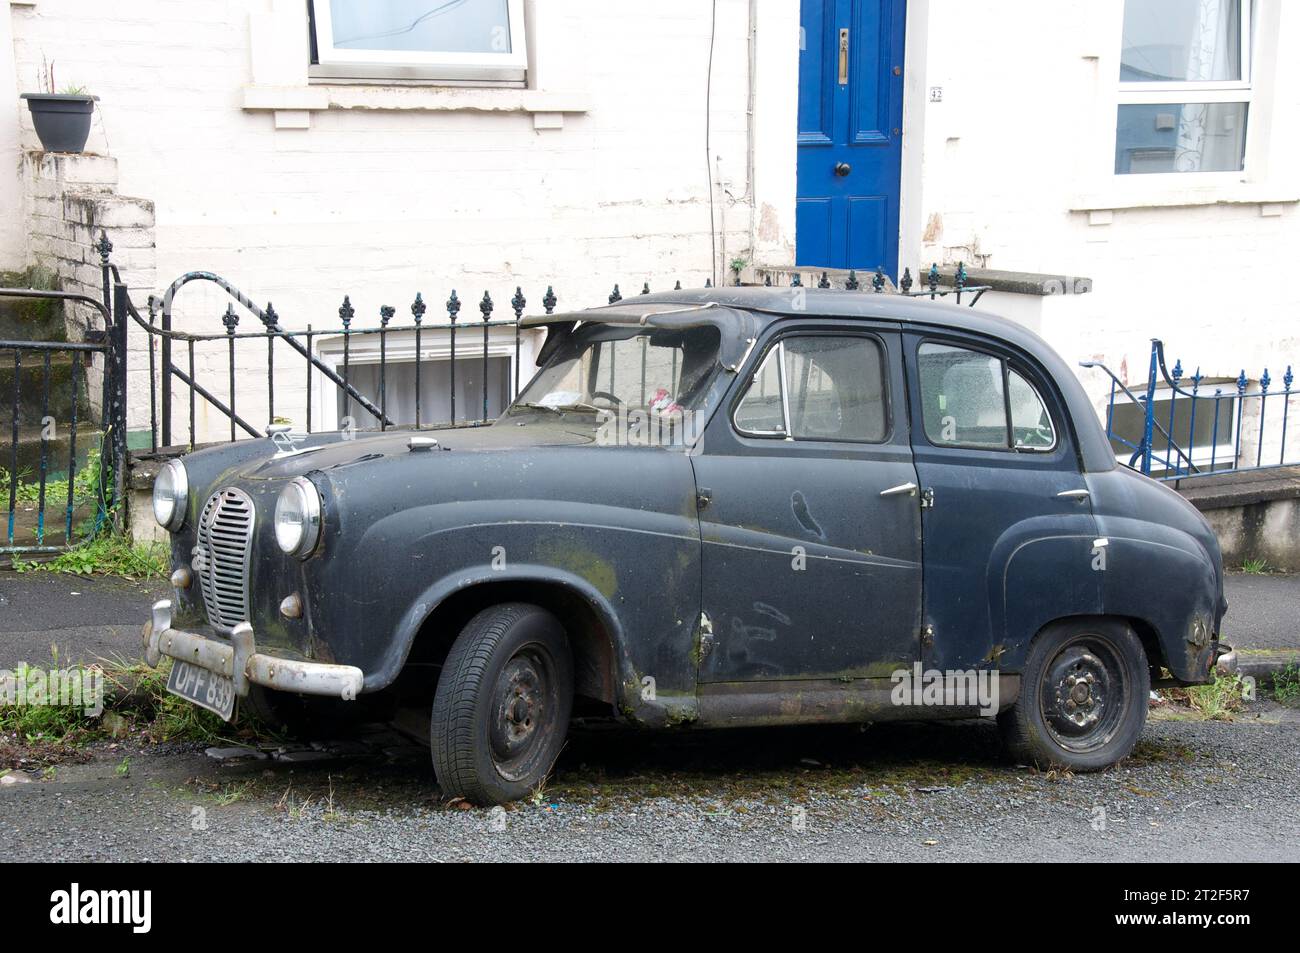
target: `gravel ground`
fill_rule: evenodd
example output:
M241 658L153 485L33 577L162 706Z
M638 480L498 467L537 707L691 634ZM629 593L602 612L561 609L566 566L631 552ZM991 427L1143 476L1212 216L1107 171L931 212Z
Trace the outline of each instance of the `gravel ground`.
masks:
M1057 776L999 762L994 728L986 723L878 726L867 730L793 729L655 735L600 727L576 728L553 783L535 802L489 811L442 803L422 752L409 748L396 758L290 766L276 762L218 763L195 748L98 747L90 763L59 766L52 779L0 786L0 839L7 860L262 861L672 860L693 861L792 860L1102 860L1175 861L1300 860L1300 713L1260 701L1232 722L1192 721L1164 710L1155 714L1134 757L1115 769L1097 775Z

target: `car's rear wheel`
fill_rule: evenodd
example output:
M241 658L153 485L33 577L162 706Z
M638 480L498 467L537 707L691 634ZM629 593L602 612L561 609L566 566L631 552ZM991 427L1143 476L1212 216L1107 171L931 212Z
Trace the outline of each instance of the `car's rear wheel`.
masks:
M529 604L505 604L486 609L471 619L453 645L440 673L432 710L431 739L434 770L443 794L483 805L499 804L522 798L543 784L563 746L573 702L573 660L565 632L553 614Z
M1024 665L1020 698L1013 707L999 715L998 720L1007 752L1016 759L1045 767L1062 767L1082 772L1099 770L1115 763L1133 751L1145 723L1150 687L1149 663L1141 643L1127 623L1106 619L1066 620L1049 626L1034 639Z

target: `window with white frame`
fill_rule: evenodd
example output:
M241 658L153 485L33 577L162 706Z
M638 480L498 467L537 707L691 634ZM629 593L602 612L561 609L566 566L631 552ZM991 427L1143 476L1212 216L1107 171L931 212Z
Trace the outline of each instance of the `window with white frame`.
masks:
M459 83L523 85L527 64L523 0L309 0L312 52L312 77L363 80L418 80Z
M1244 169L1247 122L1251 99L1251 0L1125 0L1116 137L1115 174L1240 172Z
M1176 399L1168 389L1157 389L1153 403L1155 421L1160 425L1153 430L1152 448L1153 470L1158 475L1170 471L1176 461L1185 470L1189 462L1201 470L1220 469L1234 466L1236 458L1237 399L1228 395L1217 401L1210 397L1218 387L1206 385L1222 384L1226 392L1235 387L1235 380L1225 379L1220 382L1205 380L1201 382L1195 415L1191 414L1192 400L1183 396ZM1124 401L1115 404L1111 412L1112 447L1119 462L1126 463L1134 456L1133 447L1141 444L1145 423L1145 411L1141 405ZM1170 448L1167 433L1173 433L1174 448Z
M454 422L458 424L499 418L515 395L516 381L525 385L534 371L542 330L528 328L522 333L516 354L515 330L507 324L490 328L485 362L481 329L464 325L457 336L455 370L452 375L449 327L435 324L425 326L420 349L419 420L422 426L445 425L453 420L452 403L454 392ZM353 335L348 342L346 380L376 406L382 405L395 426L409 426L416 422L415 338L412 330L389 331L381 345L378 334ZM318 432L356 427L363 430L378 428L378 421L323 373L312 374L311 427ZM344 336L322 334L314 343L314 354L337 375L344 377Z

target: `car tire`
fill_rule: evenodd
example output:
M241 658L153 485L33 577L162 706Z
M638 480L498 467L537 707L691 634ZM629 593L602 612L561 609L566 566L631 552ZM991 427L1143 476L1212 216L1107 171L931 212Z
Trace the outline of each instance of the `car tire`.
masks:
M1111 619L1082 619L1057 622L1043 630L1032 643L1023 668L1020 695L1016 703L997 717L1007 755L1020 762L1033 764L1041 768L1065 768L1077 772L1097 771L1114 764L1132 753L1145 723L1150 689L1149 663L1140 640L1126 623Z
M481 806L502 804L525 797L543 784L564 744L573 702L573 658L564 629L552 614L533 604L502 604L482 611L469 621L453 645L440 673L432 708L431 742L434 771L443 794L449 798L462 798Z

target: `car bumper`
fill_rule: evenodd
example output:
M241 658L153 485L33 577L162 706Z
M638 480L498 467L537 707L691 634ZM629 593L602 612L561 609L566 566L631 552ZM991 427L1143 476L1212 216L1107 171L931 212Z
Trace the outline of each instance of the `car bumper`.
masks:
M354 700L361 691L364 683L364 673L358 667L291 659L257 651L252 627L246 622L236 626L229 641L172 628L172 602L163 600L153 604L151 621L144 626L143 637L145 662L154 668L167 656L232 679L237 696L246 697L251 683L281 691Z
M1230 646L1221 643L1216 646L1216 655L1213 668L1216 673L1222 675L1231 675L1237 672L1239 661L1237 651Z

